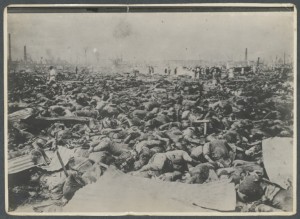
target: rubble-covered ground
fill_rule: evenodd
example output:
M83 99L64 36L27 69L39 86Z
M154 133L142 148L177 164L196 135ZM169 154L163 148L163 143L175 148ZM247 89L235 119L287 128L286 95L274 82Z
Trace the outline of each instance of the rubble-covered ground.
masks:
M271 72L240 78L222 80L216 84L211 80L190 79L160 75L130 77L123 75L84 75L76 79L65 78L54 83L47 83L46 77L25 73L10 73L8 85L8 157L9 161L20 158L20 170L9 175L9 210L13 211L21 206L47 202L52 204L33 209L38 212L49 211L57 211L71 199L78 189L97 181L109 166L113 165L125 173L142 177L193 184L202 184L217 180L228 179L236 184L237 200L236 211L292 211L292 188L284 189L269 181L265 171L262 156L262 140L271 137L293 137L293 95L292 78L280 76ZM29 163L21 160L29 157L33 167L21 168Z

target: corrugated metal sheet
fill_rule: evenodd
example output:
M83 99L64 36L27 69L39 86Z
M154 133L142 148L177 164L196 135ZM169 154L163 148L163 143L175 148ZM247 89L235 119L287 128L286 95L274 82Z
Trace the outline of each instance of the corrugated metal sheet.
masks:
M117 213L115 214L134 212L147 214L148 213L171 212L201 212L217 210L224 211L234 211L236 204L236 196L234 184L223 181L219 181L206 184L189 184L174 182L165 182L158 180L132 176L128 174L121 173L115 170L108 169L105 173L96 183L88 185L77 191L74 196L64 208L63 212L76 212Z
M271 138L262 141L263 156L264 166L266 170L268 176L271 181L277 184L286 189L289 185L288 180L292 182L293 178L293 169L294 171L293 164L294 155L293 138L286 138L277 137Z
M8 174L12 174L20 172L31 168L35 166L35 164L33 163L30 155L26 155L18 157L8 160Z

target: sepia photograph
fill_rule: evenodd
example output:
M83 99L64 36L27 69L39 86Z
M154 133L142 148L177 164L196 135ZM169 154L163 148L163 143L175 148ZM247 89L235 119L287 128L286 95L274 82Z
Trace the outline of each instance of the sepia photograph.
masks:
M253 215L292 215L296 213L297 165L296 131L297 21L296 7L290 4L206 4L130 5L11 5L5 9L4 32L5 155L5 200L6 212L10 215L202 215L242 216Z

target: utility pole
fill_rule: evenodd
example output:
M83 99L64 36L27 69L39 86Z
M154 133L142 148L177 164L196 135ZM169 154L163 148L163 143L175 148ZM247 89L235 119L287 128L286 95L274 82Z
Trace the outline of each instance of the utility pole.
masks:
M258 57L257 62L256 72L259 72L260 58L261 57Z
M24 47L24 60L26 63L27 59L27 55L26 48L26 44Z
M87 65L87 48L84 49L85 53L85 65Z
M245 64L248 65L248 56L247 52L248 52L246 47L245 52Z

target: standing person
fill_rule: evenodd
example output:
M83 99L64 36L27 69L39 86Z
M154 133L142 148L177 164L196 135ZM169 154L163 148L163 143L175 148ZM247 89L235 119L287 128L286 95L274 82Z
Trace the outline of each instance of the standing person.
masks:
M198 78L197 77L197 73L198 74L197 70L194 70L194 79Z
M172 74L171 73L171 69L172 68L168 67L168 75Z
M219 84L220 82L220 70L219 69L215 67L213 70L213 83L215 84Z
M48 80L49 78L48 83L49 84L51 84L56 82L57 73L56 72L53 66L50 66L49 69L49 75Z
M75 72L75 79L78 80L79 78L79 70L77 66L76 65Z

